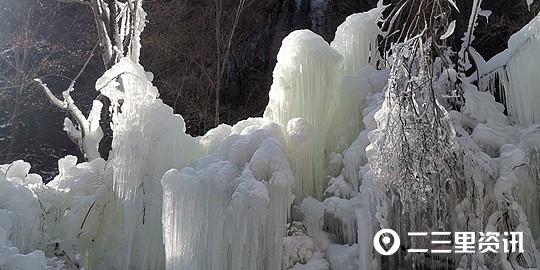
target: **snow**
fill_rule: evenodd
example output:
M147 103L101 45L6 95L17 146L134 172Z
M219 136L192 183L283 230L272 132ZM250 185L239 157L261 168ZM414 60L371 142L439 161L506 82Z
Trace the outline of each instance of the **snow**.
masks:
M286 267L293 266L297 263L304 264L308 262L312 258L315 251L315 243L312 238L306 235L298 235L293 236L288 236L283 239L284 245L284 251L287 256Z
M352 246L346 245L334 245L329 245L326 255L328 259L330 266L331 270L351 270L360 269L356 266L358 263L358 244L353 244Z
M328 261L324 259L324 254L322 253L315 253L311 259L305 264L299 264L301 263L294 264L296 265L290 269L294 270L329 270L330 268Z
M15 250L5 250L7 256L11 253L11 256L5 261L0 261L0 266L4 266L6 267L1 269L12 270L21 269L30 270L39 270L43 269L46 265L46 259L45 255L43 251L39 250L34 251L26 255L20 254Z
M479 127L486 131L476 133L482 137L481 141L491 141L492 149L499 145L501 169L499 171L499 176L493 188L496 201L505 202L510 193L519 190L516 200L519 204L510 204L517 205L516 211L521 216L527 216L529 237L538 238L540 230L539 199L536 191L539 183L538 164L537 158L538 152L538 135L536 129L540 116L537 105L540 100L538 88L540 82L535 72L538 68L538 50L540 34L540 16L538 15L519 31L510 37L507 49L486 62L480 56L476 56L479 60L479 88L484 91L504 93L498 97L506 102L509 119L522 127L511 132L501 124L496 127ZM486 138L492 132L491 139ZM538 254L534 256L538 262ZM502 112L502 106L497 110Z

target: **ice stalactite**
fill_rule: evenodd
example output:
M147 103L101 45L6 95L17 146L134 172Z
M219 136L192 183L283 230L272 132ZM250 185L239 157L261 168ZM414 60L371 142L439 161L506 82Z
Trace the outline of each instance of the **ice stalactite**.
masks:
M540 122L540 110L537 108L540 103L540 78L536 72L540 67L540 36L540 27L538 33L525 43L521 47L510 59L505 68L508 76L508 86L505 90L506 101L509 115L515 119L515 121L523 125L529 125ZM538 23L540 24L540 18Z
M288 213L293 197L291 190L294 179L283 146L284 140L280 128L275 124L263 119L251 119L239 123L231 129L219 128L228 139L210 140L216 150L212 155L202 157L180 171L172 170L166 173L162 180L164 198L162 218L167 262L166 269L282 269L282 251Z
M331 43L331 47L337 50L343 57L344 68L345 76L340 90L333 99L331 116L333 116L331 129L334 134L330 138L329 146L335 145L340 139L344 138L346 146L350 145L357 137L363 126L361 125L362 117L362 111L366 106L366 94L373 92L375 87L369 82L369 76L373 74L377 67L382 66L380 53L378 50L378 40L384 35L377 24L382 18L382 13L385 8L381 6L363 13L359 13L348 16L345 21L337 29L334 40ZM334 151L337 149L329 149Z
M365 149L369 143L367 136L368 124L362 120L363 110L367 110L368 104L376 93L381 92L388 80L389 70L385 69L379 70L368 64L363 69L360 76L356 77L346 76L342 86L342 93L339 93L338 101L333 104L336 111L333 118L329 135L327 141L328 145L337 145L339 147L329 148L330 153L337 152L342 158L342 166L341 170L342 178L338 177L331 178L329 186L324 193L337 195L337 192L342 193L339 196L343 198L352 197L358 192L361 181L358 174L360 167L367 163L367 158L365 154ZM351 187L349 192L344 187L341 180L345 181Z
M530 186L526 188L522 188L523 193L520 201L523 205L527 214L533 235L540 240L540 218L538 213L540 213L540 192L540 174L538 170L540 166L540 161L538 158L540 151L538 128L540 121L540 110L537 105L540 104L540 78L537 72L540 68L540 18L538 14L534 19L511 37L508 42L508 50L511 52L505 68L507 73L507 81L504 89L508 113L513 119L522 125L529 126L528 131L525 132L522 140L526 145L524 150L527 151L529 174L528 181L522 184ZM538 264L540 264L538 257L537 259Z
M479 77L478 84L479 89L489 92L501 102L506 102L506 95L504 89L508 89L509 85L508 84L508 78L506 68L503 66L498 68L486 74L481 77ZM506 105L509 106L514 106L512 105Z
M385 71L378 71L382 66L380 53L378 49L378 41L384 35L377 24L381 21L383 12L385 8L380 1L378 7L366 12L350 15L338 28L331 46L343 56L344 77L340 87L333 96L329 113L330 117L326 145L327 152L331 160L335 155L346 159L344 150L351 145L363 128L362 121L362 110L367 107L366 98L369 93L377 92L387 81L384 75ZM327 172L331 177L337 175L329 168ZM353 184L354 192L358 191L358 186ZM380 80L381 76L385 79Z
M508 77L508 87L505 92L509 109L509 115L515 118L520 124L527 125L540 121L540 110L536 109L540 101L540 79L535 71L539 69L540 65L540 55L538 52L540 48L540 13L519 31L511 36L508 42L508 61L506 65L506 69Z

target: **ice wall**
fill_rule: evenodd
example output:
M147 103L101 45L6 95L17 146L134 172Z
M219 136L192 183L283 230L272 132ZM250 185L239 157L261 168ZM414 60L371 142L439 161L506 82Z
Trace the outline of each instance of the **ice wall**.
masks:
M78 268L77 264L83 265L88 269L165 269L165 249L163 244L161 216L162 212L162 189L160 180L165 172L172 168L182 169L194 158L202 156L205 151L203 145L186 134L183 119L157 98L159 92L151 83L151 74L145 73L141 66L124 57L98 80L96 88L111 99L113 118L112 128L114 132L113 149L107 162L99 158L92 161L78 164L76 157L67 157L59 161L59 175L46 186L35 185L42 182L33 175L28 175L29 164L17 162L4 168L10 181L0 181L0 185L7 185L5 190L21 190L12 196L0 193L1 200L6 200L6 206L0 204L1 208L21 215L13 215L9 227L14 229L7 236L11 243L25 253L38 249L44 250L48 258L61 256L69 267Z
M377 63L382 59L378 50L378 40L383 34L377 25L378 21L381 19L384 8L380 7L364 13L359 13L351 15L346 18L345 22L338 26L334 40L331 43L332 48L336 49L344 58L345 68L346 75L356 76L360 76L363 68L366 64L370 63L375 66L383 63Z
M504 88L507 106L509 115L517 122L523 125L529 125L540 122L540 110L536 109L540 101L540 79L536 72L540 67L540 32L540 17L539 15L527 30L536 32L523 41L517 39L518 36L524 32L519 32L513 36L509 41L509 49L514 52L510 57L505 69L507 78L502 77L498 79L508 79L506 87Z
M435 212L427 212L425 206L448 211L446 228L467 231L522 230L525 234L526 253L518 260L515 253L507 257L478 254L464 255L452 263L454 267L491 269L502 264L508 267L539 267L540 257L532 237L540 227L538 205L534 198L538 185L540 137L537 125L525 128L508 125L502 106L490 95L468 84L464 88L465 108L461 111L438 110L445 123L438 128L457 132L452 145L439 151L431 150L431 158L455 146L458 177L445 177L445 186L427 190L414 190L418 185L391 177L400 173L383 174L394 168L383 163L396 160L396 149L380 142L399 143L396 121L388 121L387 117L405 112L389 105L400 91L387 88L388 78L396 80L399 74L380 67L374 46L380 31L375 27L381 8L352 16L339 28L332 46L310 31L295 31L285 39L279 54L268 106L263 118L248 119L233 126L221 125L201 137L193 138L185 134L183 120L161 101L148 73L130 59L123 59L98 81L97 88L112 101L114 140L109 162L99 159L78 164L74 156L59 160L59 175L45 187L38 177L28 173L29 164L18 162L0 167L0 268L11 268L111 269L381 269L384 260L373 251L373 233L383 227L397 230L424 231L426 223L412 222L416 217L439 225ZM386 264L391 268L438 263L434 257L397 256ZM406 135L418 142L431 130L413 122ZM425 194L429 191L448 192L434 200L410 196L414 192ZM439 102L417 96L416 105L422 108ZM426 147L409 148L414 157L422 157ZM521 44L533 43L535 35L524 35ZM289 214L295 195L297 199L296 215ZM420 215L404 215L403 208ZM421 121L420 117L408 117L407 121ZM400 202L405 199L410 205L406 209ZM445 82L451 77L434 78ZM420 72L415 79L425 79ZM399 181L402 186L388 186ZM447 89L436 89L445 95Z
M286 38L278 56L269 105L263 118L242 121L233 126L221 125L198 139L185 135L184 120L158 99L158 90L151 84L152 76L131 58L123 58L97 81L96 89L111 100L114 137L109 161L98 159L78 164L75 156L59 160L59 175L46 186L25 187L24 181L39 182L35 176L27 176L27 165L13 164L9 172L8 190L20 190L15 195L0 193L0 210L8 209L11 223L1 223L8 247L18 246L23 254L38 249L44 250L48 265L63 261L68 269L83 266L87 269L282 269L291 266L299 269L315 265L328 270L329 263L324 257L325 248L317 247L327 240L322 230L324 211L336 217L335 230L346 231L346 241L352 243L356 234L355 205L347 200L358 193L359 184L357 156L362 156L362 144L355 144L356 149L344 152L360 132L362 110L367 93L383 87L377 70L371 66L351 73L347 69L342 55L320 37L308 31L296 31ZM343 166L347 167L345 175L336 180L333 192L349 197L318 202L316 214L307 222L313 222L309 234L321 236L313 242L308 234L301 237L313 252L300 251L306 246L288 238L291 250L297 247L296 254L307 262L305 267L294 260L290 265L283 258L291 257L294 252L283 254L289 211L294 198L292 191L294 183L298 183L296 197L301 198L310 195L321 198L329 175L339 175ZM355 45L362 38L348 39L342 36L366 34L360 28L375 21L358 17L341 28L339 46L347 57L371 60L371 52L364 52L365 47ZM41 253L37 252L27 258L39 257L38 263L43 263ZM10 249L10 256L20 255L18 250ZM356 254L355 248L347 249L350 254ZM335 265L340 261L338 257L331 262Z

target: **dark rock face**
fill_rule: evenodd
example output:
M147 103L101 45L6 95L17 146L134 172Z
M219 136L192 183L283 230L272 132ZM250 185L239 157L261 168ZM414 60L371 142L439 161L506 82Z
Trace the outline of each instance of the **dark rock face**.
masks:
M220 121L231 124L251 116L261 116L268 101L268 94L272 81L272 71L276 63L277 53L285 36L297 29L309 29L323 37L326 41L331 42L338 26L351 14L366 11L376 6L377 0L280 0L252 1L241 13L231 43L230 54L225 55L224 44L228 41L239 1L227 0L177 1L164 0L145 2L149 23L143 35L143 46L142 65L157 76L154 83L160 88L161 98L167 103L174 107L176 112L183 115L187 123L187 132L194 135L201 135L215 126L214 117L216 74L217 67L224 61L225 71L220 83ZM525 0L514 2L500 1L484 1L483 8L493 10L489 24L481 17L475 34L476 38L472 45L487 58L504 49L509 36L516 31L535 15L539 5L535 2L528 12ZM462 35L467 29L473 1L457 0L460 11L453 11L452 15L457 21L453 44L454 50L459 51ZM221 42L217 42L216 18L219 18ZM216 16L216 2L222 1L221 13ZM384 4L397 4L398 0L386 0ZM219 60L218 54L224 58Z
M375 0L354 1L350 0L270 0L266 1L254 1L242 12L232 40L231 52L226 61L226 68L220 93L220 118L224 123L232 124L247 117L262 115L268 99L267 95L272 81L272 71L276 63L276 58L283 38L293 31L300 29L309 29L331 42L338 25L342 23L348 15L369 10L377 4ZM215 72L219 64L215 54L218 50L216 43L216 6L214 1L205 0L179 7L175 1L153 2L147 3L149 25L144 34L142 64L156 75L155 83L158 87L165 101L175 107L175 111L183 115L186 120L189 134L203 134L214 126L214 112L207 108L213 106L215 98ZM220 20L221 38L227 41L231 28L238 1L224 0ZM166 59L167 70L162 69L164 62L154 62L153 59ZM181 92L170 86L180 85L186 90ZM168 43L174 50L163 49L163 43ZM171 20L175 21L175 27L165 27ZM175 10L173 14L163 10Z

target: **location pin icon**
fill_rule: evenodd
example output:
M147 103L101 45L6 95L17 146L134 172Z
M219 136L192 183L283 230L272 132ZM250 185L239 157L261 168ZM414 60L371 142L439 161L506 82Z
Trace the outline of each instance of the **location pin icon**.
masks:
M400 246L400 239L398 234L394 231L390 229L382 229L376 233L373 239L374 249L382 255L387 256L394 254L398 250Z

